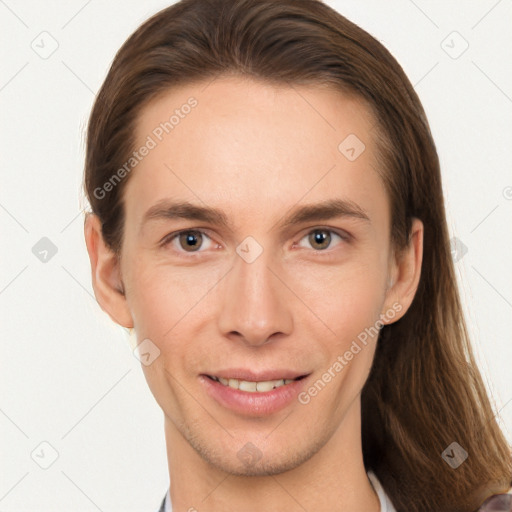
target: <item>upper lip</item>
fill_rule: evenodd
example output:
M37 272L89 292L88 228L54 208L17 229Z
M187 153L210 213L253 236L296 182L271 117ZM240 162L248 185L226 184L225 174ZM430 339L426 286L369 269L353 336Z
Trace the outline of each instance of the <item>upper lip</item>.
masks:
M289 380L308 375L308 372L302 372L286 369L277 369L256 371L248 369L238 368L234 368L230 369L222 370L204 374L213 377L218 377L226 379L233 379L257 382L270 381L274 380L287 379Z

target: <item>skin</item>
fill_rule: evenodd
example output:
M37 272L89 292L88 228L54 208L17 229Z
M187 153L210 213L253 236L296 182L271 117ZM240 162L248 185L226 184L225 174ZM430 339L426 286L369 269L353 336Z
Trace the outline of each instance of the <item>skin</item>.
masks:
M246 78L226 75L213 81L174 88L149 104L142 112L136 129L138 147L168 115L194 95L199 104L133 170L124 192L126 219L121 261L103 243L98 217L89 214L84 227L94 289L99 305L121 326L134 328L139 341L149 338L161 352L151 365L142 367L150 389L163 411L173 509L207 511L380 511L378 499L366 474L362 460L360 394L371 367L377 340L375 336L306 406L296 401L276 413L258 417L236 413L207 396L199 376L234 367L258 369L284 368L310 374L306 389L321 377L360 334L384 315L383 323L395 322L408 310L417 288L421 269L423 224L414 218L410 246L397 255L390 244L390 205L375 159L371 115L361 101L328 88L269 85ZM231 227L185 219L160 219L142 223L145 211L165 198L221 209L232 223ZM338 198L353 201L367 213L368 220L348 216L311 221L282 229L280 220L298 207ZM168 235L184 229L203 230L207 236L197 242L199 250L191 251L179 238L164 246L159 243ZM356 134L367 148L355 161L349 161L337 148L348 134ZM252 236L264 251L250 264L236 253L236 248L247 236ZM248 466L236 455L249 441L257 447L262 457ZM331 238L327 248L307 235L317 229ZM398 304L401 309L390 319L388 311Z

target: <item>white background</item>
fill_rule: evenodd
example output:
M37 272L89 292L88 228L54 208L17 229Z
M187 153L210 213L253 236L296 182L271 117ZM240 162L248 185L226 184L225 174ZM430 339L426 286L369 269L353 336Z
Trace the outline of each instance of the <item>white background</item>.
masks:
M3 243L0 282L1 332L0 397L0 511L156 511L169 483L161 412L146 385L140 365L131 352L126 332L102 313L92 294L89 263L83 238L81 187L84 152L84 131L92 103L114 55L126 38L149 16L169 4L162 1L30 1L0 0L1 73L0 77L1 151L0 223ZM456 264L470 329L481 366L488 378L507 437L512 438L511 314L512 306L512 256L511 233L512 95L511 0L453 1L353 1L326 2L379 39L401 63L423 102L440 155L451 236L456 236L468 251ZM31 250L42 237L48 237L59 251L43 264ZM59 44L57 50L45 60L32 48L45 37L45 48L51 48L51 37ZM48 462L52 451L44 441L59 453L56 461L45 471L31 457L33 451ZM457 58L451 58L464 48L464 39L470 47Z

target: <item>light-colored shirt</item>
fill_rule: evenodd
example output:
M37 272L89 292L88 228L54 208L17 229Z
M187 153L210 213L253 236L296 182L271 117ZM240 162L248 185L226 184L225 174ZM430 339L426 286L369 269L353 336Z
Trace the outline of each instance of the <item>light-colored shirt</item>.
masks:
M380 503L380 512L396 512L396 510L387 496L376 475L370 470L367 474L370 481L374 489L378 496ZM158 512L172 512L172 508L170 496L170 489L168 489L166 495Z
M396 512L395 508L388 497L376 475L370 470L367 474L370 481L373 487L379 498L380 504L380 512Z

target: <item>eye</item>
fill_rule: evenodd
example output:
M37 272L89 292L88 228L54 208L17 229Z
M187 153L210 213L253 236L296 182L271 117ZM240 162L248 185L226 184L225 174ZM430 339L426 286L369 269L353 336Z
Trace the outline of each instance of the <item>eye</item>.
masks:
M318 228L311 231L305 236L301 240L298 245L304 248L304 241L308 244L314 249L321 251L326 249L330 246L333 239L338 238L341 242L347 238L340 235L329 229Z
M198 252L200 248L207 249L211 246L212 240L204 232L197 230L186 230L174 234L168 237L164 241L164 245L167 245L171 243L178 252Z

